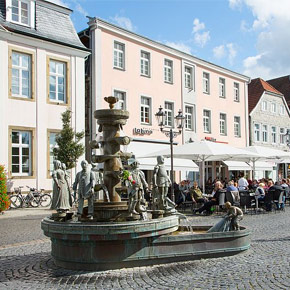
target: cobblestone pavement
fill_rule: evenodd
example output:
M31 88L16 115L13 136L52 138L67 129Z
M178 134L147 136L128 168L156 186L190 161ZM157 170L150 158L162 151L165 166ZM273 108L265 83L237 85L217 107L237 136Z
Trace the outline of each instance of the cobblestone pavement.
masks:
M86 272L66 270L55 266L50 254L50 241L43 236L39 235L29 241L17 242L0 247L0 289L136 289L290 289L290 207L284 212L254 215L246 215L242 223L252 231L251 249L243 253L229 257L175 263L154 266L96 272ZM213 224L218 221L217 217L191 217L192 224ZM1 240L3 236L1 232Z

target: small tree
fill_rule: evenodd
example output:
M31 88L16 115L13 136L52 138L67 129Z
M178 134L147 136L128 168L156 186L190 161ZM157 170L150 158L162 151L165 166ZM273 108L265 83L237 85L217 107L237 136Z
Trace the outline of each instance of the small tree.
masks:
M10 202L9 203L9 198L7 194L7 173L6 173L4 165L0 165L0 212L3 211L4 211L9 208Z
M84 154L85 148L83 144L79 143L84 136L84 131L75 133L71 125L71 110L66 110L62 115L62 119L63 127L59 134L57 134L56 139L57 146L53 150L54 157L66 165L67 169L70 169L74 167L79 157Z

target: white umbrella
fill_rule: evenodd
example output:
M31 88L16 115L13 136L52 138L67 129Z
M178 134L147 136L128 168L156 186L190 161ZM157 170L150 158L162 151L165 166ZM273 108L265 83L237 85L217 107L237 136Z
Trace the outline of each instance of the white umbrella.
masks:
M253 178L255 178L255 164L257 160L271 160L278 163L284 163L282 159L289 159L290 157L290 152L271 148L270 147L258 146L249 146L244 148L242 148L246 151L257 154L258 156L249 158L248 161L251 161L253 164ZM247 159L245 156L244 160Z
M199 162L202 162L202 174L203 190L205 189L204 170L205 165L205 161L213 161L234 160L233 158L248 156L248 158L253 157L258 157L257 153L253 153L225 144L202 140L182 145L174 146L173 158L188 159ZM145 158L156 157L160 155L167 157L171 157L170 148L146 155L141 157Z

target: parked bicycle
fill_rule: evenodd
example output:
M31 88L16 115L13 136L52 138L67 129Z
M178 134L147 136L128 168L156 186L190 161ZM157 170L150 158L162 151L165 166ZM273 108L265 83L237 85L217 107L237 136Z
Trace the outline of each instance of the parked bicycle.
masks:
M14 193L10 197L10 209L14 209L22 207L30 207L28 206L36 207L40 206L45 207L49 206L51 203L51 197L48 193L44 193L44 188L39 191L34 188L32 188L28 186L25 186L29 189L29 193L25 195L22 194L22 190L23 186L19 186L19 187L14 189Z

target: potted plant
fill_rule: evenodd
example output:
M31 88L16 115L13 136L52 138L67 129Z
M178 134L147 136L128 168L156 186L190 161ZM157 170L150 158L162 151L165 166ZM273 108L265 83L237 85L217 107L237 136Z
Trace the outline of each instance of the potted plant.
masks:
M7 194L7 174L5 170L5 166L0 164L0 212L4 212L5 210L9 208L9 204L10 204L8 195Z

